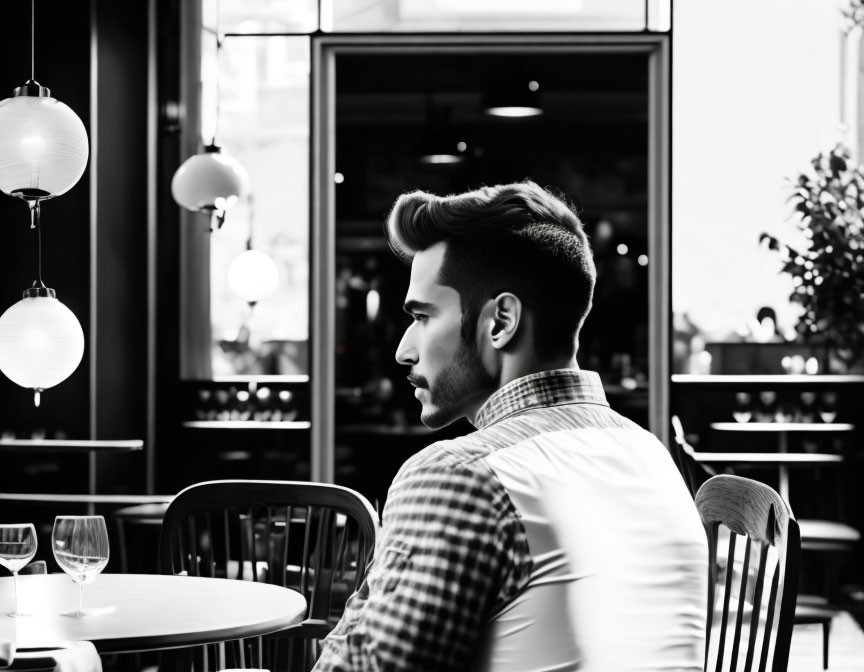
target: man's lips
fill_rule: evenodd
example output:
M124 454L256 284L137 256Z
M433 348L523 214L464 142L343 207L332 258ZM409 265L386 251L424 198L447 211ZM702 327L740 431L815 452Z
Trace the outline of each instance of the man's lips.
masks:
M416 388L424 388L425 386L422 381L419 377L415 377L411 375L406 376L406 378L411 385Z

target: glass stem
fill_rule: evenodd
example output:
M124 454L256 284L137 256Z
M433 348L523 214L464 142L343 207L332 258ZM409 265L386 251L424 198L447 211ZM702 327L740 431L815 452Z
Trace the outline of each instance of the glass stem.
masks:
M83 581L79 583L79 604L78 611L79 615L83 615L83 585L84 585Z
M14 593L14 601L13 614L18 614L18 595L17 578L18 572L16 571L12 573L13 577Z

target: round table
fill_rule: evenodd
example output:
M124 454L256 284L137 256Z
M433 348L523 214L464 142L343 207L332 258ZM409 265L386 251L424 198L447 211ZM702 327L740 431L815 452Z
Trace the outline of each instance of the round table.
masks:
M305 598L295 591L274 585L243 581L180 576L136 574L103 574L84 588L84 608L114 607L110 613L82 618L65 617L59 613L77 609L78 588L66 574L19 576L19 609L33 615L17 619L0 615L0 641L15 641L18 649L56 646L59 642L84 640L91 641L100 653L130 652L210 643L277 632L302 621L306 608ZM0 614L11 611L13 600L12 577L0 578Z

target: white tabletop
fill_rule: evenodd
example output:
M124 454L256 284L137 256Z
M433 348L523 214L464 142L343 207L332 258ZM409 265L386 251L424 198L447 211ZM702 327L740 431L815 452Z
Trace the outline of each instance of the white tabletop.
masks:
M847 423L835 423L759 422L748 422L744 423L732 422L715 422L710 425L712 429L720 431L765 432L846 432L854 430L854 425Z
M63 641L91 640L100 653L128 652L207 643L277 632L299 622L305 613L306 601L297 591L268 584L233 580L177 576L129 574L103 574L84 588L84 608L115 607L111 613L83 618L70 618L59 614L77 608L78 588L66 574L19 576L19 609L34 615L17 619L0 615L0 640L14 640L19 648L49 647ZM13 588L11 576L0 579L0 614L13 610Z

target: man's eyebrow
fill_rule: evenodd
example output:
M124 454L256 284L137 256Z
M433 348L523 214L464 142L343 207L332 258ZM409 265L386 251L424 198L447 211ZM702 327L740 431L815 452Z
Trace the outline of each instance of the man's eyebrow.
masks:
M408 300L403 305L403 309L406 313L411 314L415 312L432 312L435 308L434 304L413 300Z

